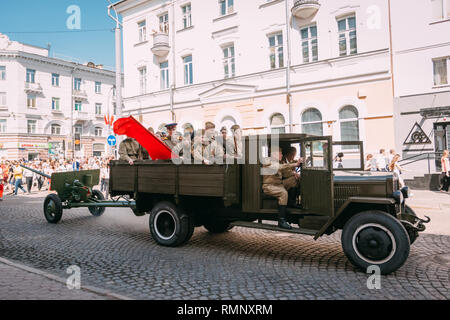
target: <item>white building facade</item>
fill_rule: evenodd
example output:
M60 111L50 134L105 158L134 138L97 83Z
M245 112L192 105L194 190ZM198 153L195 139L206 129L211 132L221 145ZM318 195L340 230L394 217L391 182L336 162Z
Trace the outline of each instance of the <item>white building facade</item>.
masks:
M440 158L444 149L450 149L450 4L450 0L428 0L416 1L398 0L392 2L392 25L394 64L396 139L396 148L410 164L405 168L416 173L440 172Z
M175 121L179 123L179 131L191 124L195 129L202 128L206 121L213 121L217 127L239 124L246 134L276 131L331 135L337 140L363 140L367 151L394 147L393 104L390 49L388 2L384 0L365 1L347 0L342 1L322 0L219 0L212 1L196 0L123 0L113 6L123 18L124 71L125 75L124 100L124 113L133 115L146 125L157 129L167 122Z
M49 57L47 49L32 46L12 41L5 35L0 34L0 158L8 159L61 158L99 156L104 156L108 151L106 141L108 130L103 117L114 112L114 94L115 72L104 70L92 63L84 65Z

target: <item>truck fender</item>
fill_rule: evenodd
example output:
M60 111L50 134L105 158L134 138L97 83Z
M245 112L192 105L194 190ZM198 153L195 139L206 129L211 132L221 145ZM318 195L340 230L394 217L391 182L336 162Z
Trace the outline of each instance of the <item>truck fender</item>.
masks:
M395 204L395 199L389 198L362 197L349 197L346 201L339 209L334 216L330 217L329 221L318 231L314 237L314 240L316 240L324 234L326 230L335 225L336 223L342 216L348 206L353 203L368 203L372 204L391 205Z

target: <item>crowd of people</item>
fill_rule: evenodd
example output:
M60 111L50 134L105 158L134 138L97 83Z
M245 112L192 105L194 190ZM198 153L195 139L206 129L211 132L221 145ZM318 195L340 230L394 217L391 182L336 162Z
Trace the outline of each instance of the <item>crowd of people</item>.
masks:
M114 159L114 157L92 157L90 158L77 158L73 160L44 160L36 159L31 161L27 161L23 159L18 161L0 160L0 202L3 198L3 194L16 195L20 192L24 194L31 194L33 189L36 191L44 191L49 189L50 185L50 180L39 174L27 169L23 168L22 165L43 173L49 176L55 172L62 172L100 169L100 182L99 189L107 195L108 191L109 175L109 161Z

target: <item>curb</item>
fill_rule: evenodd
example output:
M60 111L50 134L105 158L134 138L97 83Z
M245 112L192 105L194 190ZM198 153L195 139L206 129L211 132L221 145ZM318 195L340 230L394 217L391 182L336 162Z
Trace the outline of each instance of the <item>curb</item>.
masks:
M42 276L46 278L60 283L66 285L66 279L62 278L40 270L19 263L13 262L4 258L0 257L0 263L8 265L12 267L20 269L27 272ZM114 293L110 291L91 286L81 286L80 290L89 292L111 298L119 300L134 300L134 299L118 294Z

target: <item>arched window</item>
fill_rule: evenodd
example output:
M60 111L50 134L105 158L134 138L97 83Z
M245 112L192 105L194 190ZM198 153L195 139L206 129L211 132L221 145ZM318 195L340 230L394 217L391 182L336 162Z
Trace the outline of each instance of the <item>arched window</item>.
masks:
M285 133L285 119L283 115L279 113L276 113L271 117L270 122L271 132L274 133Z
M323 129L322 116L319 110L318 110L314 108L311 108L303 112L302 117L302 132L306 134L312 135L323 136Z
M52 124L51 127L51 134L54 135L60 135L61 133L61 126L57 124Z
M220 131L221 127L226 127L228 132L231 132L231 128L232 126L237 124L235 119L231 116L226 116L222 119L220 128L218 128Z
M349 105L342 108L339 113L339 117L341 137L341 141L359 141L359 123L358 116L359 118L358 110L353 106ZM353 146L343 146L343 149L349 149L353 148Z

